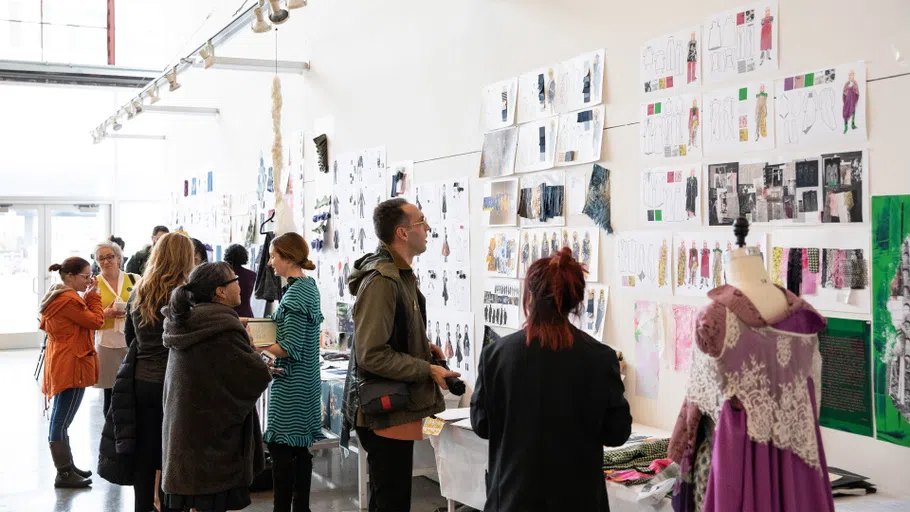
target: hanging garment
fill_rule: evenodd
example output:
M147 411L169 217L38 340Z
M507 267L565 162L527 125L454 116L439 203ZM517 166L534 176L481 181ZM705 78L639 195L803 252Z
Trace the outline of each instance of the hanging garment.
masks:
M819 248L807 248L808 267L809 271L813 273L819 273L820 269L819 264Z
M790 248L789 252L787 270L787 289L798 296L801 292L802 278L803 274L802 257L802 248Z
M271 241L276 237L273 232L267 233L263 244L260 250L260 259L258 264L254 286L255 297L260 300L271 301L280 300L281 296L281 283L280 279L274 272L273 268L267 264L271 255L269 254Z
M817 283L817 273L811 273L809 266L809 253L810 249L804 248L802 251L802 274L801 295L812 295L816 293Z
M833 284L835 289L840 289L845 287L845 250L835 249L830 251L834 252L833 263Z
M327 137L324 133L313 139L317 149L318 165L319 171L323 173L328 173L329 170L328 165L328 160Z
M781 265L783 257L783 248L779 247L773 247L772 251L771 274L772 283L779 286L783 286L780 275L781 271Z
M783 318L773 324L762 318L749 299L733 286L724 286L707 293L712 303L699 313L688 390L668 450L668 456L680 464L681 472L673 498L674 510L695 510L695 460L705 437L698 436L698 427L704 417L715 423L711 462L704 498L703 512L722 512L738 510L805 510L832 512L834 508L818 420L821 379L821 358L818 347L818 333L825 329L826 320L800 298L785 290L787 309Z
M604 167L594 164L585 204L583 209L583 213L593 220L597 225L603 229L609 234L613 234L613 229L611 225L611 214L610 210L611 206L610 191L610 171Z

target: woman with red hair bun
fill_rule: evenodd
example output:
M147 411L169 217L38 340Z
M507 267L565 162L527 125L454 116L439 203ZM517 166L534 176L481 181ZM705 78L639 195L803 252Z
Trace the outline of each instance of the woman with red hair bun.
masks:
M474 431L481 437L490 440L485 512L542 511L604 512L609 510L603 471L603 446L621 446L630 435L632 421L615 351L573 326L568 316L578 312L584 298L586 269L572 255L571 250L565 247L548 258L540 258L529 267L526 278L523 305L527 321L523 329L483 348L478 369L478 375L471 401L471 420Z

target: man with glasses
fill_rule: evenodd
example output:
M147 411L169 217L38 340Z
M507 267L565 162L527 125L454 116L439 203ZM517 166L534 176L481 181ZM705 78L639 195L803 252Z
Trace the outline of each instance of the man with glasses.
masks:
M390 401L382 402L381 412L363 413L366 397L361 395L360 408L353 412L345 406L346 421L354 425L361 445L366 450L369 467L370 495L369 511L374 512L408 512L410 508L414 441L422 439L422 419L446 409L440 388L447 389L445 378L460 375L431 363L433 359L445 360L441 349L431 344L426 333L426 302L417 285L417 281L411 265L414 257L426 251L429 226L421 211L400 197L379 203L373 214L374 231L381 242L375 253L367 254L355 262L354 271L348 281L349 291L356 299L353 310L356 377L364 383L379 381L407 383L407 407L394 407Z

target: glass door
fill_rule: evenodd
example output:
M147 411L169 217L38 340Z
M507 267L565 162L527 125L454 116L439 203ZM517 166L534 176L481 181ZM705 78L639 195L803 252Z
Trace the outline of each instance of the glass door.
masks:
M4 313L3 320L0 324L0 348L33 347L40 343L41 337L38 332L38 305L47 287L46 276L44 233L44 205L0 205L0 291L0 308Z
M46 271L52 263L60 263L69 256L79 256L91 262L95 245L110 235L110 205L89 204L0 204L0 304L3 320L0 324L0 349L39 347L44 334L38 331L38 307L48 288L59 279L56 273Z

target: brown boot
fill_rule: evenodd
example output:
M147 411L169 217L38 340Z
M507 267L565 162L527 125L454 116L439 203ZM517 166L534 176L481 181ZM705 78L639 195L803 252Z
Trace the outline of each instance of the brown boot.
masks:
M82 477L87 479L92 476L93 472L90 470L82 470L75 466L75 464L73 461L73 471L78 475ZM70 444L68 434L65 440L68 448ZM67 448L70 450L71 454L71 449Z
M55 480L55 487L60 488L85 488L91 485L91 479L86 479L80 476L73 470L72 457L69 445L66 441L51 441L49 444L51 453L57 472Z

